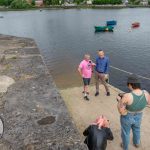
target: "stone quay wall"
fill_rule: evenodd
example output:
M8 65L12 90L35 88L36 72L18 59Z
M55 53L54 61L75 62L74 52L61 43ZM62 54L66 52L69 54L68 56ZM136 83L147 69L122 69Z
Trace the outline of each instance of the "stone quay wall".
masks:
M65 104L53 80L51 75L46 66L43 60L39 50L34 40L33 39L16 37L12 36L0 35L0 115L4 121L4 132L3 136L0 140L0 150L86 150L86 147L81 139L76 127L72 119L69 114Z

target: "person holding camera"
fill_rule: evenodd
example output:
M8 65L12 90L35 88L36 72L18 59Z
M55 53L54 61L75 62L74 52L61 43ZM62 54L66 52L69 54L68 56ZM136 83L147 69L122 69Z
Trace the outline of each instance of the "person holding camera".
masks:
M99 94L99 83L101 82L104 86L106 91L106 95L109 96L110 96L110 93L107 82L108 80L109 63L109 58L106 56L105 55L103 50L99 50L98 52L98 56L96 60L96 64L95 71L96 71L95 73L96 87L96 91L95 96L98 96Z
M147 106L145 105L150 104L150 97L148 92L144 90L141 90L141 85L139 80L137 76L133 74L129 76L127 80L127 84L128 88L132 91L130 93L120 94L119 94L117 98L118 104L118 111L120 112L121 116L120 115L121 131L121 135L122 141L121 146L123 149L124 150L128 150L129 143L130 139L130 130L132 130L133 136L133 144L137 149L140 145L140 128L142 119L143 109Z
M85 100L89 100L88 96L89 94L88 87L90 83L91 78L93 70L93 67L96 65L90 60L90 56L89 54L85 54L84 56L84 60L82 61L81 62L78 68L78 70L80 74L83 79L84 89L83 87L84 98Z
M110 126L110 122L109 121L106 117L102 115L103 116L98 117L95 121L84 130L83 135L87 137L86 138L84 142L87 146L89 150L106 150L107 146L107 140L112 140L114 139L113 134L109 126Z

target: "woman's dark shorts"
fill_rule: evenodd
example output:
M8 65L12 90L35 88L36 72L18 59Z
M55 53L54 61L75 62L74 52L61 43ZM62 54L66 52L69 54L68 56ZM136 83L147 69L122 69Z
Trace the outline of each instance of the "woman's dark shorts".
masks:
M84 87L85 86L90 84L90 78L83 78Z

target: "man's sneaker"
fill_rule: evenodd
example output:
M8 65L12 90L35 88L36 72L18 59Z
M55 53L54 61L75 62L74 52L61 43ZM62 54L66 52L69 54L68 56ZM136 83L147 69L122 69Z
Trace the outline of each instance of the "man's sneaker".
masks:
M84 96L84 99L88 101L89 101L89 98L86 96Z
M110 96L110 92L106 92L108 93L105 95Z
M95 96L98 96L99 94L99 92L97 92L96 91Z
M120 146L123 150L123 143L120 143Z

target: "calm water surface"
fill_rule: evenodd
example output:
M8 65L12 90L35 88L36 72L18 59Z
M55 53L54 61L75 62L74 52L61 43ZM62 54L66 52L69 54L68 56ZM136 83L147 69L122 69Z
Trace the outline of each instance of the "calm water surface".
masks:
M56 83L59 88L63 88L81 85L81 80L76 70L79 63L82 59L84 53L90 53L94 61L96 56L96 51L100 49L104 49L106 54L110 57L111 65L127 71L135 73L150 78L150 18L149 20L150 12L150 8L137 8L135 9L80 9L58 10L43 10L41 13L39 10L33 11L21 11L0 12L0 16L4 16L4 18L0 19L0 33L5 34L26 37L34 38L38 45L52 75ZM123 90L127 90L126 85L127 74L114 69L110 68L110 83L115 86ZM111 20L113 19L117 20L117 25L115 28L114 32L108 33L94 33L94 25L105 25L106 20ZM133 30L130 29L132 22L137 21L141 23L141 27ZM142 80L143 84L143 88L145 88L150 91L150 80Z

